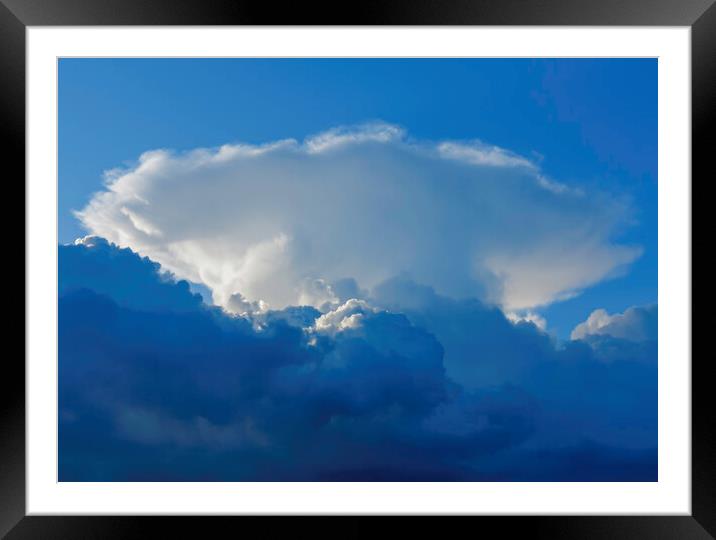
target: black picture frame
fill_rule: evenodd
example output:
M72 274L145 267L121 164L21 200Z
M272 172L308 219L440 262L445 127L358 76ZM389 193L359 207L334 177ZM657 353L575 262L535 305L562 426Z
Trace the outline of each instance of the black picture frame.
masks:
M695 182L713 182L714 122L716 115L716 7L713 0L455 0L439 2L430 0L365 0L359 3L335 3L331 5L296 3L284 6L243 0L15 0L0 0L0 128L4 136L5 183L20 186L25 175L25 36L26 26L131 25L276 25L325 24L354 25L470 25L690 26L692 41L692 193ZM0 394L0 534L12 539L33 538L83 538L150 537L150 529L161 530L161 537L210 537L225 529L230 534L240 534L246 521L266 527L265 518L246 518L238 530L236 518L25 516L25 386L25 368L18 354L5 354L3 388ZM549 538L666 538L695 539L716 537L716 433L712 416L716 407L709 368L712 356L692 354L692 514L688 516L620 516L586 517L543 516L519 517L475 517L474 532L499 531L500 535L526 535ZM387 524L384 518L354 517L337 522L333 519L312 520L306 532L332 531L341 536L353 536ZM692 337L698 327L710 324L714 317L697 318L694 308L707 302L706 290L700 288L696 301L692 301ZM306 518L273 517L269 531L286 524L292 534L302 531ZM422 518L416 521L421 530L429 533L436 522ZM692 210L693 238L708 225L695 223ZM444 533L445 523L441 522L436 530Z

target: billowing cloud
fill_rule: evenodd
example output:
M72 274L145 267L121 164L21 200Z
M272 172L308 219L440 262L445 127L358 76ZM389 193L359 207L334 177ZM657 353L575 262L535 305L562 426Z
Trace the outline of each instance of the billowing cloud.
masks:
M334 333L340 331L352 328L356 328L360 326L363 319L367 313L375 312L376 310L370 307L364 300L350 299L340 306L320 316L315 323L315 327L317 331Z
M636 306L628 308L624 313L617 313L610 316L605 309L595 309L585 321L577 325L571 333L571 340L584 339L590 336L610 336L616 338L633 341L657 340L658 320L658 309L656 305L640 307Z
M369 296L351 279L313 285L319 290L330 290L333 301L322 312L309 306L251 310L239 317L201 303L187 286L162 272L157 263L92 237L76 245L59 246L60 292L58 311L59 369L59 479L88 481L439 480L656 480L656 351L651 342L632 342L610 336L558 344L529 321L509 321L500 310L475 299L451 299L405 277L388 279ZM246 299L233 298L238 312L245 308Z
M185 281L175 281L173 276L161 271L159 264L146 258L139 258L136 253L127 248L119 249L100 237L85 237L76 241L73 245L61 247L62 256L58 260L58 287L60 296L80 289L89 289L106 296L111 296L119 305L140 310L181 312L195 310L203 303L200 295L191 293L189 284Z
M530 311L524 312L510 312L504 313L507 319L516 324L523 322L531 323L544 332L547 328L547 322L545 318L538 314Z
M476 297L510 311L525 310L567 297L618 272L640 255L640 247L617 244L614 239L629 217L629 209L620 201L599 193L586 194L546 177L534 162L511 151L476 141L415 141L398 126L376 123L357 127L333 129L301 142L286 140L260 145L237 144L176 154L165 150L146 151L132 168L109 172L105 187L77 215L88 231L150 258L180 278L210 287L215 303L237 313L256 305L278 309L291 305L336 306L341 298L332 285L350 277L358 290L370 290L383 281L406 272L417 282L431 286L440 294L458 298Z

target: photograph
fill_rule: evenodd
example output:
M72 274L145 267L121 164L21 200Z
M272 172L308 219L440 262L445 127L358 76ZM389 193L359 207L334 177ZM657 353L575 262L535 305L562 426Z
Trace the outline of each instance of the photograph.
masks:
M658 58L294 57L257 58L61 57L57 59L57 479L59 483L88 482L658 482L658 232L658 126L659 62Z

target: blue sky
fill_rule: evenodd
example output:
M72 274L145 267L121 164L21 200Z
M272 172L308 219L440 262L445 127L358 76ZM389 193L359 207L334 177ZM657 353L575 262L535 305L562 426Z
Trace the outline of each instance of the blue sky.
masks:
M336 127L378 120L406 128L412 138L427 141L479 139L536 161L544 174L571 187L602 191L629 201L634 224L613 231L620 243L641 245L643 252L622 276L585 288L577 297L539 308L551 331L564 338L597 307L620 313L631 306L657 302L657 61L650 59L457 60L373 60L253 60L61 59L59 69L59 241L65 244L86 233L70 211L83 209L94 192L102 190L102 171L134 163L145 150L163 148L183 151L235 142L259 144L286 138L300 139Z

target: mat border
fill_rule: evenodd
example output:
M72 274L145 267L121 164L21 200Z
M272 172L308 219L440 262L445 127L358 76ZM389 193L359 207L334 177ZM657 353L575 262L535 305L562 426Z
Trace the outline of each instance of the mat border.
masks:
M705 182L715 177L711 156L716 148L716 5L713 0L529 0L453 0L438 2L431 0L368 0L350 5L335 3L333 8L318 4L289 4L285 7L243 0L73 0L0 0L0 130L5 136L5 161L9 168L6 182L25 177L25 32L27 26L168 25L462 25L690 26L692 38L692 194L695 177ZM692 516L614 517L478 517L457 519L479 519L480 530L549 538L670 538L695 539L716 537L716 439L711 413L716 407L709 369L712 358L692 354ZM162 530L162 536L191 537L217 534L236 524L235 517L70 517L25 515L25 390L25 367L14 355L6 354L0 410L0 534L12 538L118 538L148 534L149 529ZM311 534L340 531L341 536L355 536L378 526L383 528L387 518L352 517L336 522L334 517L310 522ZM706 305L712 291L700 288L697 300L692 302L692 350L694 330L711 322L712 316L699 319L694 311L697 305ZM284 524L297 531L296 526L310 518L243 517L252 520L272 520L271 527ZM438 522L419 517L421 532L427 532ZM709 224L695 224L692 202L692 231L710 230ZM435 531L444 533L443 521Z

